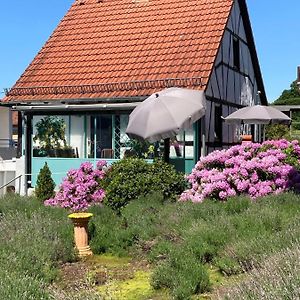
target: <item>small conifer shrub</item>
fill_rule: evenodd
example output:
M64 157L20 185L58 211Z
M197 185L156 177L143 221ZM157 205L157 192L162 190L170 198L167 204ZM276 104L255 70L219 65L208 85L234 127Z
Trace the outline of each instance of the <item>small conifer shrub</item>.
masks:
M55 183L51 176L52 174L46 162L44 166L41 170L38 175L35 190L35 194L37 198L41 201L44 201L55 196L55 191L54 193Z

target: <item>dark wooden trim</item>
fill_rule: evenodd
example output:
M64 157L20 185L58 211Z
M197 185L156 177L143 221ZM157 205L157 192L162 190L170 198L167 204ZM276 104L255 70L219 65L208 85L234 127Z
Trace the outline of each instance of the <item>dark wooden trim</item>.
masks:
M226 105L237 108L241 108L246 107L240 104L234 103L236 102L231 102L229 101L216 98L208 96L206 96L206 98L208 101L224 105Z
M210 112L209 120L208 131L208 136L205 138L208 140L210 140L210 136L212 121L212 113L213 103L215 102L211 101Z
M25 119L26 125L26 131L25 133L26 137L25 139L26 143L25 147L26 167L26 174L31 174L32 170L32 115L27 114ZM32 176L30 175L28 175L25 177L27 181L27 188L31 187L31 183L28 183L29 182L31 182Z
M227 27L226 27L225 31L229 32L233 37L237 39L245 45L249 46L248 45L247 41L245 41L245 40L240 37L242 36L240 36L232 31L232 30ZM239 32L239 27L238 30ZM240 24L239 25L240 27Z
M27 115L37 116L56 115L99 115L99 114L103 115L107 114L110 115L114 114L115 115L129 114L133 111L131 110L109 110L93 111L89 110L85 111L84 110L72 111L59 111L53 110L55 111L44 110L46 111L25 111L24 114Z
M224 66L233 71L240 74L241 75L248 78L253 86L254 86L254 84L251 79L249 75L250 74L247 74L241 71L241 70L229 65L229 64L226 63L222 61L223 62L221 62L215 66L215 69L219 68L220 66Z
M206 144L204 144L208 147L210 147L219 148L225 146L231 146L238 145L241 143L237 143L231 142L233 143L223 142L206 142Z
M170 139L168 138L166 139L164 139L164 161L167 163L169 163L170 159Z
M22 131L23 133L22 128L22 113L20 112L18 112L18 119L17 130L18 134L17 149L17 158L20 158L22 155Z

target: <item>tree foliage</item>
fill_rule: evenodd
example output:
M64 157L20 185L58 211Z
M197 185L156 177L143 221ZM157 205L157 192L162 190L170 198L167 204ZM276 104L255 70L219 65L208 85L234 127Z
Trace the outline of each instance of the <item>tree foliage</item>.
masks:
M297 84L297 80L296 80L292 82L290 86L290 89L286 90L284 90L279 98L275 101L274 102L275 105L296 105L300 104L300 90Z
M288 126L284 124L271 124L266 126L266 133L265 131L266 139L269 140L275 140L284 139L291 140L290 129L289 131L289 126Z
M54 194L55 183L52 178L51 176L52 174L46 162L44 166L41 170L38 175L35 190L35 194L37 198L41 201L44 201L50 198L54 197L55 193Z
M45 149L48 150L61 147L61 143L65 148L66 146L65 131L65 126L66 128L65 122L62 118L55 116L47 116L38 121L36 125L36 127L35 125L37 131L33 139L35 141L39 141L40 146Z

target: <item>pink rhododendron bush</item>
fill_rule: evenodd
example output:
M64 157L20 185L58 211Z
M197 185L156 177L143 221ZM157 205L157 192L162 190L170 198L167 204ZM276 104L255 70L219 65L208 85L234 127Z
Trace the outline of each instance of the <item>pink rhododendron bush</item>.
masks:
M69 171L60 186L59 190L56 194L55 197L45 201L44 204L47 206L55 206L65 208L73 212L81 212L87 210L90 206L100 204L105 196L105 192L101 186L101 182L105 175L105 171L103 169L108 164L104 161L98 161L95 169L93 168L93 164L88 162L82 163L78 169L74 169Z
M192 187L181 194L180 201L186 201L201 202L207 198L222 200L224 201L230 197L242 194L247 194L253 199L270 194L277 194L287 190L299 190L300 186L300 164L300 147L298 141L276 140L278 141L267 141L261 144L257 143L252 143L234 146L229 149L220 151L215 151L200 160L187 178Z

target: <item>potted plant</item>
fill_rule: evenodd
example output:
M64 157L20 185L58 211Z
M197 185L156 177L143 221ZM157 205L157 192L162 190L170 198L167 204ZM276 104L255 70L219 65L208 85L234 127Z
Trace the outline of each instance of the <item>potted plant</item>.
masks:
M74 225L75 244L80 256L81 257L93 254L88 244L88 223L93 214L87 213L86 210L93 205L101 205L105 195L105 190L100 186L105 174L104 168L108 164L104 161L98 161L94 170L91 163L87 162L80 165L79 169L70 170L60 186L59 190L56 194L54 198L48 199L43 203L47 206L53 206L65 208L72 212L69 216Z

